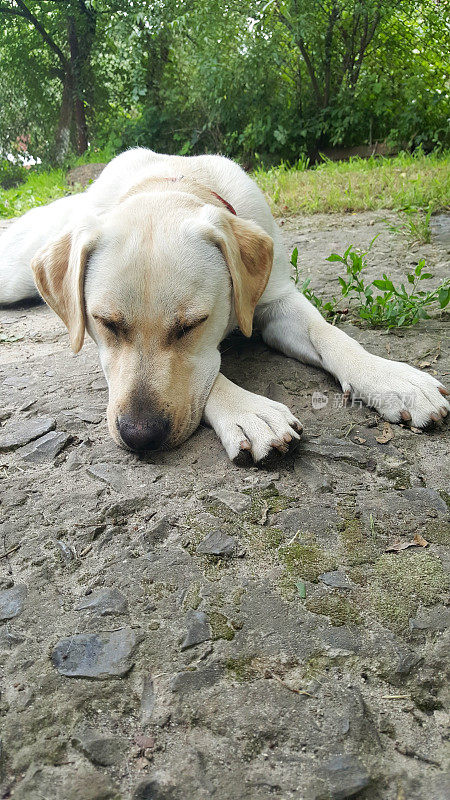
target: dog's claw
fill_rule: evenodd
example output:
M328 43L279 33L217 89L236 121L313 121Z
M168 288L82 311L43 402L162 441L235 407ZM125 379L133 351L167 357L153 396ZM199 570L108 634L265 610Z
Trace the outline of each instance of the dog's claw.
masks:
M443 406L440 409L440 411L441 417L445 418L448 414L448 410Z
M279 451L279 452L283 454L287 453L289 448L288 447L283 441L279 440L273 440L271 443L272 448L273 448Z
M443 387L438 387L439 392L445 397L449 395L449 391Z
M347 406L349 399L350 401L351 395L351 390L346 390L343 395L343 405L344 407Z
M240 446L241 450L251 450L251 444L247 440L243 440L240 442Z
M441 421L441 417L436 414L437 413L433 413L430 415L430 419L434 422L437 423Z
M406 410L402 410L400 413L400 417L405 421L411 421L412 418L410 413Z

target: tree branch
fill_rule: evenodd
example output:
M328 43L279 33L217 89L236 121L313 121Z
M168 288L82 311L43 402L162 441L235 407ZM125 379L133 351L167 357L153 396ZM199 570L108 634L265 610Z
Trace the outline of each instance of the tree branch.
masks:
M364 30L361 40L359 51L354 64L351 77L351 87L354 89L358 81L363 61L368 47L374 36L381 18L381 3L380 1L371 24L369 25L368 14L365 15Z
M323 102L325 108L328 104L330 95L331 81L332 44L334 28L339 16L339 9L333 1L331 12L329 16L327 29L325 34L324 51L324 75L325 79L324 90L324 97Z
M281 21L291 34L300 51L308 72L315 97L319 106L323 107L323 97L321 92L313 65L302 36L296 32L292 23L283 13L278 7L276 13L280 21Z
M318 101L319 105L323 107L324 103L324 99L320 89L315 71L304 41L302 37L298 33L295 40L299 48L306 66L311 82L316 99Z
M15 4L17 5L21 12L20 16L28 20L40 34L42 38L53 52L56 54L65 70L68 70L68 60L60 48L48 33L40 22L28 8L22 0L14 0Z

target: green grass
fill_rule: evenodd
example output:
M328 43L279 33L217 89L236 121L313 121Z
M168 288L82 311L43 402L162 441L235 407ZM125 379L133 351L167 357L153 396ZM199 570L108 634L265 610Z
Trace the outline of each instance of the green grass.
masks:
M450 190L450 150L440 154L436 153L425 156L420 152L412 155L404 152L394 158L374 157L367 159L353 158L346 162L332 162L328 160L310 169L304 160L291 167L285 164L265 170L259 167L254 173L254 177L265 194L275 216L284 216L302 213L318 213L351 212L380 209L425 208L441 209L449 206Z
M19 216L34 207L44 205L54 200L74 192L73 188L69 187L65 179L65 174L63 170L54 170L47 172L31 171L25 183L7 190L0 190L0 218L9 218Z
M66 181L66 173L71 168L90 163L105 163L113 158L114 154L108 150L92 150L79 157L65 169L56 169L44 171L39 167L30 169L27 180L16 187L6 190L0 189L0 218L10 218L19 216L34 207L44 205L64 196L80 191L80 187L70 187Z
M449 206L450 190L450 151L427 155L402 153L394 158L372 157L368 159L353 158L346 162L325 162L311 168L308 159L301 159L292 166L285 164L265 170L261 167L256 170L253 176L265 194L275 216L305 213L351 212L378 209L408 209L408 222L410 237L423 239L426 232L426 218L414 216L410 209L441 209ZM45 172L30 170L28 180L16 188L0 191L0 219L18 216L33 207L44 204L75 191L68 186L62 169ZM83 163L107 161L113 154L97 150L81 157L73 166ZM423 229L418 231L413 228L420 223Z
M419 210L411 208L405 208L399 212L400 222L399 226L388 221L388 227L391 232L402 235L408 239L411 244L428 244L431 240L431 227L430 222L433 209L431 204L425 214Z

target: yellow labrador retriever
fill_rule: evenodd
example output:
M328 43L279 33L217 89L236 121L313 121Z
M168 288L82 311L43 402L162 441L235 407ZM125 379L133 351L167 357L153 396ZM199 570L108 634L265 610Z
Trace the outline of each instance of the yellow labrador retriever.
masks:
M216 432L231 459L248 449L256 462L267 456L273 447L284 453L291 441L300 437L301 425L286 406L238 387L220 373L219 343L237 325L247 337L256 325L266 343L287 355L328 370L341 384L343 392L366 401L391 422L407 420L419 428L448 415L447 391L435 378L402 362L389 361L371 354L335 326L330 326L290 281L290 266L275 222L259 188L236 164L221 156L182 157L161 155L145 149L133 149L115 158L86 192L31 211L14 223L0 239L0 303L12 303L39 293L67 326L73 351L81 349L86 329L98 347L100 359L109 386L108 419L110 432L116 442L138 452L177 445L191 435L203 418Z

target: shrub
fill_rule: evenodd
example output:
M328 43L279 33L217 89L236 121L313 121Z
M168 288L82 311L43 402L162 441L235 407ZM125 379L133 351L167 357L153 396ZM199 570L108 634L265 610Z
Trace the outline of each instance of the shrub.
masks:
M16 164L5 158L0 158L0 187L4 189L9 189L17 186L26 181L28 172L23 166Z

